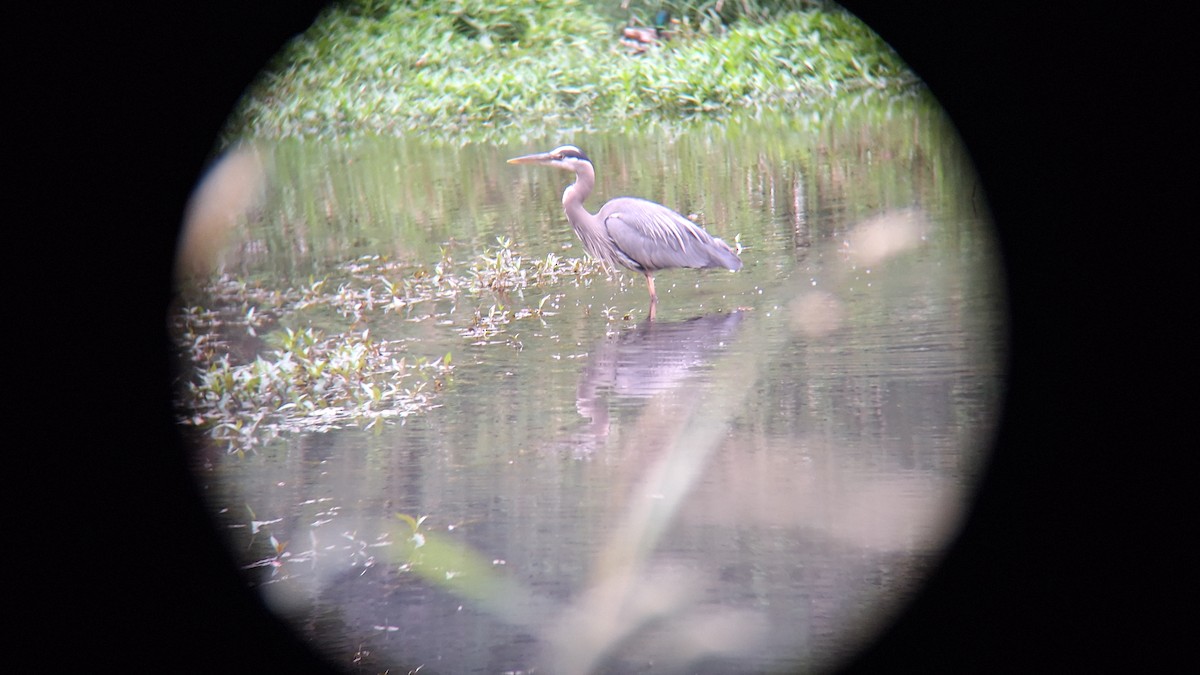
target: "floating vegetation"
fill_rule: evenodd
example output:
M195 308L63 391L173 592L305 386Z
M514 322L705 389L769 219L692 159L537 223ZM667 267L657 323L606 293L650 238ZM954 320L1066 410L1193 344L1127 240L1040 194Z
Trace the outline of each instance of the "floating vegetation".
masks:
M298 330L288 328L279 333L283 346L258 355L248 363L234 363L227 352L198 365L194 379L184 386L185 404L192 412L184 421L199 426L209 426L212 439L228 444L229 450L246 450L277 436L281 431L323 431L366 420L368 429L384 419L401 418L435 407L432 397L452 368L450 354L436 361L406 356L399 341L374 341L367 330L328 336L313 328Z
M452 330L473 345L504 344L521 349L516 336L500 337L513 322L551 316L561 295L549 291L525 306L525 289L565 283L587 285L596 275L611 272L599 260L556 257L527 260L513 249L511 240L501 237L496 248L487 248L461 270L445 250L432 266L405 264L378 256L361 257L340 266L336 281L325 277L294 288L276 289L224 276L213 278L191 297L203 297L207 305L187 304L174 313L173 322L184 365L180 405L182 423L206 430L214 441L234 453L253 449L285 432L320 432L351 426L373 427L437 408L436 398L453 372L452 354L416 356L409 340L378 340L367 325L391 312L416 323L438 318L440 324L456 325L459 315L467 318ZM497 299L466 313L453 311L461 300L485 295ZM413 310L423 303L430 306L428 313Z
M319 294L327 281L314 282L314 289L304 289L308 306L324 302L344 317L358 320L377 309L400 312L423 303L457 299L461 296L477 296L487 293L523 296L524 289L563 283L586 285L598 274L609 276L610 271L598 260L591 258L563 258L551 253L540 259L527 259L513 249L511 238L497 237L497 247L484 249L461 273L456 272L454 260L443 250L442 259L429 268L422 266L415 267L375 255L362 257L342 266L349 279L331 293Z

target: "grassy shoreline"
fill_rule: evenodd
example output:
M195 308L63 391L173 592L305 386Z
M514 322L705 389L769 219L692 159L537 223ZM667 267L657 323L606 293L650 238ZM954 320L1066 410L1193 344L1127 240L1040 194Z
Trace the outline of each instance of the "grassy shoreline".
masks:
M672 39L641 53L633 53L618 40L622 27L579 0L497 3L470 0L453 6L440 3L345 4L330 8L284 49L251 86L231 118L223 141L368 134L420 134L446 142L465 143L545 135L549 130L648 128L660 123L717 118L740 111L794 108L856 92L903 92L920 82L886 43L852 15L835 6L811 6L729 24L685 19L674 25Z

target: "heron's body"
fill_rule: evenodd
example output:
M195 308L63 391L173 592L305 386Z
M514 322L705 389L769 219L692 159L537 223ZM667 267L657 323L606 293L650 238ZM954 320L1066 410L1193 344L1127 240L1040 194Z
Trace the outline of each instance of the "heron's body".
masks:
M617 264L646 275L651 298L650 319L655 317L657 301L653 277L656 271L674 268L700 268L719 267L737 271L743 264L732 248L722 240L711 235L702 227L663 205L634 197L619 197L604 204L596 214L589 213L582 205L594 187L595 175L593 166L584 153L574 146L562 146L550 152L514 158L509 163L536 163L573 171L577 180L564 191L562 202L567 219L589 254L610 264Z

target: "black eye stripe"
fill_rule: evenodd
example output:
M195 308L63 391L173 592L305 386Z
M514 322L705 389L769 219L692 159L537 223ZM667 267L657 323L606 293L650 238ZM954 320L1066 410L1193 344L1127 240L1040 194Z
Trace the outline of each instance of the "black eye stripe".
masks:
M569 157L575 158L590 162L590 160L582 151L574 150L567 150L558 154L557 159L563 159Z

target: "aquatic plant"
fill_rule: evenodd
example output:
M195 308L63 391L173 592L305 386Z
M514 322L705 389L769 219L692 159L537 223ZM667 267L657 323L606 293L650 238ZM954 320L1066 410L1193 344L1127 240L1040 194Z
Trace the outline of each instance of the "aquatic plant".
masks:
M505 237L497 237L498 248L486 248L472 264L468 271L470 282L467 287L471 292L478 293L486 290L500 292L519 291L531 286L540 286L557 283L568 278L578 284L587 278L600 273L609 274L603 262L591 257L579 258L562 258L550 252L544 259L528 261L512 249L512 240Z
M469 271L472 289L476 291L487 290L503 292L528 286L527 271L522 264L522 258L511 250L511 239L503 237L497 237L499 248L485 250L472 265Z
M285 432L325 431L355 424L370 428L437 408L436 397L453 370L451 353L438 358L414 355L408 340L377 340L365 325L390 312L418 322L450 314L449 310L411 311L422 303L456 303L486 294L495 300L476 306L455 330L472 345L504 344L520 350L519 336L506 335L512 322L550 317L559 294L545 291L537 300L524 301L527 289L566 283L584 284L607 269L595 259L562 258L551 253L544 259L526 260L513 246L513 240L499 236L496 247L487 247L463 268L443 248L441 258L430 265L409 265L377 255L359 257L340 265L338 280L312 279L302 286L279 289L221 275L191 293L205 304L183 304L174 314L175 336L181 351L180 422L206 431L209 437L232 453L249 451ZM339 327L325 314L326 329L314 327L312 317L327 309L346 323Z
M281 346L258 355L249 363L235 363L227 352L196 367L195 377L183 386L183 404L189 411L183 423L209 428L209 435L232 451L244 451L269 440L285 431L324 431L365 420L367 428L389 418L402 418L436 407L432 395L452 369L450 354L435 362L406 355L402 343L372 340L368 330L328 336L313 328L298 330L287 328L275 333Z

